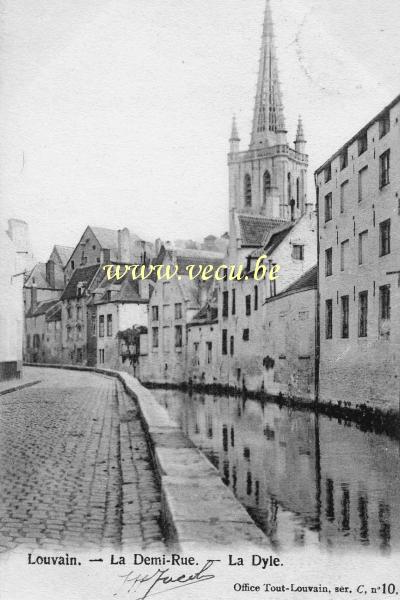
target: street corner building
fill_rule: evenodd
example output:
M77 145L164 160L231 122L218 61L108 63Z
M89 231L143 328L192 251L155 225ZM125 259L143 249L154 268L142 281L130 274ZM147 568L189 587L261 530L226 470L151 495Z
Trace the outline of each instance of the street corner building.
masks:
M33 258L30 246L28 227L25 222L17 219L9 219L8 224L8 230L0 232L0 247L1 251L0 274L2 285L2 292L0 298L0 380L19 379L22 374L22 366L23 358L22 354L24 323L23 292L24 278L26 270L31 264Z
M319 288L319 399L323 402L348 402L355 408L362 406L386 411L399 411L400 380L399 376L400 352L400 98L399 95L316 171L315 176L318 200Z

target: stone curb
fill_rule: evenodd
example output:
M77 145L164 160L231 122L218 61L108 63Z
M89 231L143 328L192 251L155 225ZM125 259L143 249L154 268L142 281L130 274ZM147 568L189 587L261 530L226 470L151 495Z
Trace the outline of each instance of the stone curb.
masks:
M41 382L41 380L36 380L34 381L28 382L17 385L0 391L0 396L27 388L35 385Z
M219 549L233 547L242 549L269 548L269 543L267 538L254 522L230 489L224 485L217 470L183 433L177 423L171 419L166 409L157 402L150 391L142 386L139 381L127 373L114 370L71 365L26 364L32 366L87 371L115 377L122 383L127 394L136 400L138 404L160 486L162 499L162 515L168 544L178 551L185 552L209 548Z

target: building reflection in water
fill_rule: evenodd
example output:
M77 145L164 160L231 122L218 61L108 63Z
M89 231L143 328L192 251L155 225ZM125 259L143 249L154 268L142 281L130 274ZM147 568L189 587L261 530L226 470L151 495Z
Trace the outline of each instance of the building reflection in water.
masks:
M311 412L294 410L272 404L262 404L256 401L196 394L191 395L176 391L155 390L155 396L181 426L184 431L218 469L225 484L229 486L267 536L275 550L286 550L296 547L322 546L337 551L360 549L380 549L384 554L400 547L400 472L399 443L385 436L361 431L357 428Z

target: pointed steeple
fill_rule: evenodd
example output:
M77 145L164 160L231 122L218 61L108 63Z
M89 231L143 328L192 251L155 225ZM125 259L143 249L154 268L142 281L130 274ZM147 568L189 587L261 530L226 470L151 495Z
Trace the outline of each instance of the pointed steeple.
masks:
M303 124L301 116L299 115L297 130L297 132L295 142L295 149L297 152L304 153L305 151L305 147L306 141L304 133Z
M281 143L285 143L285 136L286 132L281 90L278 74L278 68L270 0L266 0L260 60L253 120L253 126L251 138L251 146L260 145L260 143L271 146Z
M230 153L234 153L239 151L239 147L240 139L237 126L236 120L236 116L234 114L232 121L232 127L230 139Z

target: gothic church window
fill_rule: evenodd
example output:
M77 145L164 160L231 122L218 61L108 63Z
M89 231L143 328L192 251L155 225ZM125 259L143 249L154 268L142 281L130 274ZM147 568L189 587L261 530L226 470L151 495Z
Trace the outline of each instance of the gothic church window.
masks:
M264 172L263 181L263 200L264 204L266 204L268 196L270 195L271 191L271 176L268 170Z
M251 179L249 174L245 174L244 185L245 206L251 206L252 202L252 190Z

